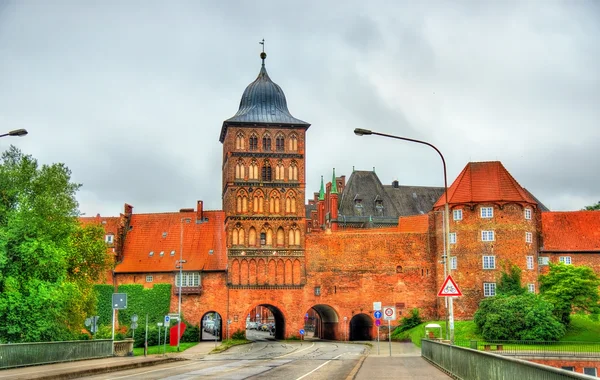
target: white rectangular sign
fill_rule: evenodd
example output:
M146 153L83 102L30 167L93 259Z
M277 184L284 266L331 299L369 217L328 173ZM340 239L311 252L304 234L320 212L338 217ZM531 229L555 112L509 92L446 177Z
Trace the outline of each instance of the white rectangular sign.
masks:
M376 311L381 311L382 309L382 303L380 302L373 302L373 310Z
M396 310L394 306L384 306L382 312L384 321L385 320L391 321L396 319Z

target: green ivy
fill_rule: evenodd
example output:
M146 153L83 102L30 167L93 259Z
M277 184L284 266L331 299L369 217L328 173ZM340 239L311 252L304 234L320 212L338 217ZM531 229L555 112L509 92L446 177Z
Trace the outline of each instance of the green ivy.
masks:
M127 326L131 325L131 317L134 313L138 315L138 327L137 331L142 331L141 327L145 325L146 314L147 315L149 324L155 324L163 321L165 315L169 314L170 308L171 294L172 284L156 284L150 289L145 289L143 285L131 284L118 286L118 293L127 293L127 309L118 310L118 316L119 324Z
M112 295L114 292L114 285L108 285L102 284L100 285L95 285L94 290L97 295L97 313L95 314L99 316L98 325L101 326L112 325Z

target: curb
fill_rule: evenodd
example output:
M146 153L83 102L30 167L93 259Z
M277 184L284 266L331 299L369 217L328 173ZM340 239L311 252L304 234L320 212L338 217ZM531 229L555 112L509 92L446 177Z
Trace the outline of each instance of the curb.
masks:
M370 353L370 346L366 351L366 352L359 360L359 361L348 375L345 380L353 380L362 366L364 361L368 356Z

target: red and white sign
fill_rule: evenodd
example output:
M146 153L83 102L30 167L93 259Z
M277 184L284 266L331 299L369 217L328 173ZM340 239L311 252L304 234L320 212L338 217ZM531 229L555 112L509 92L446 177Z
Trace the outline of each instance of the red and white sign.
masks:
M391 306L384 306L383 309L383 319L388 321L395 320L396 316L396 311L395 307Z
M450 275L448 275L443 284L438 294L439 297L445 296L452 297L458 296L462 296L462 293Z

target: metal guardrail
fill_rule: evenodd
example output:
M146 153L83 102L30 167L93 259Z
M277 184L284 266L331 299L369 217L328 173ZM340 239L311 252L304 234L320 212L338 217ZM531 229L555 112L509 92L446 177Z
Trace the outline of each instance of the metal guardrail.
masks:
M562 357L593 358L600 358L600 342L594 342L543 341L519 341L515 340L507 341L501 340L481 341L471 340L469 341L455 341L454 345L508 356L531 357L547 358Z
M473 349L423 339L422 344L422 357L453 377L464 380L477 380L484 379L488 380L503 379L528 379L551 380L580 379L589 379L590 377L585 375L510 357L503 356Z
M32 343L0 344L0 369L60 362L107 357L112 356L113 340L91 340L87 341L70 341L54 342Z

